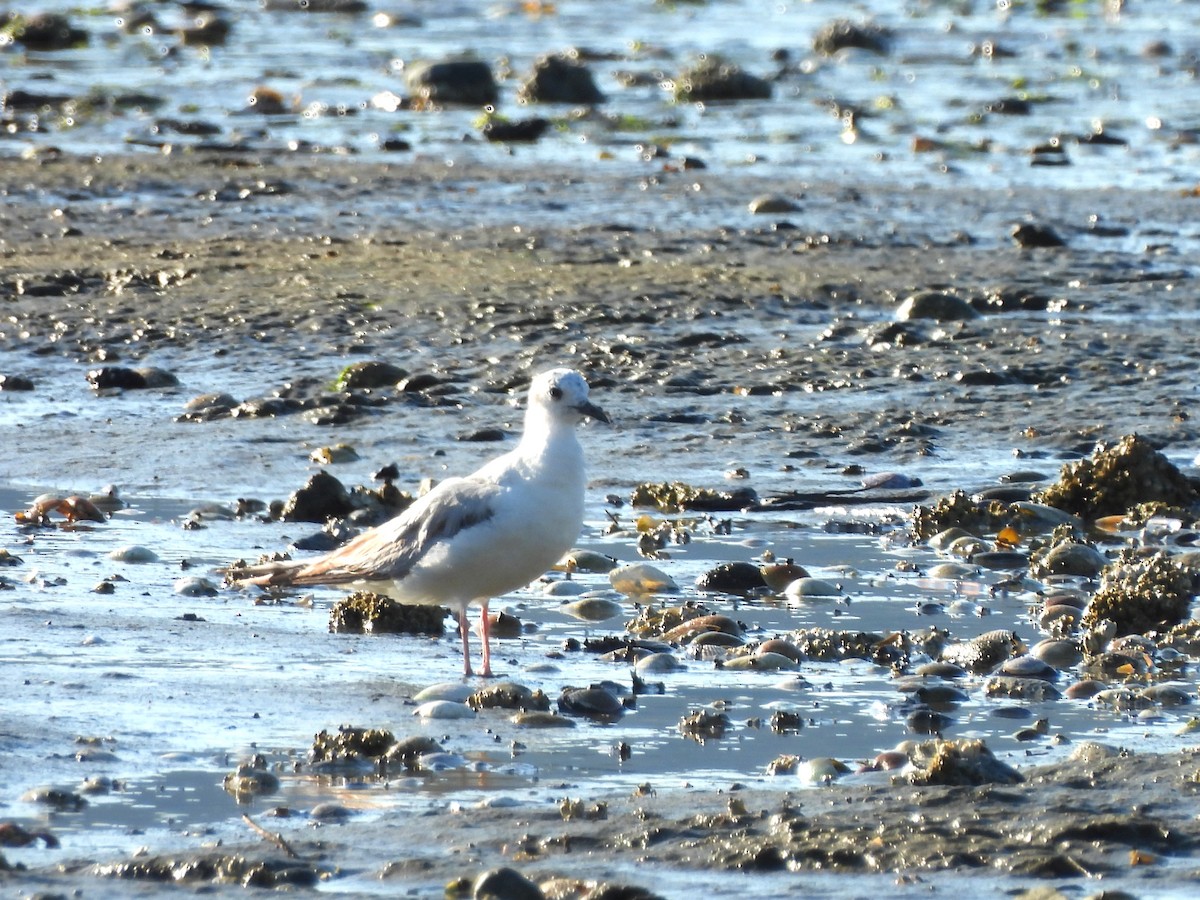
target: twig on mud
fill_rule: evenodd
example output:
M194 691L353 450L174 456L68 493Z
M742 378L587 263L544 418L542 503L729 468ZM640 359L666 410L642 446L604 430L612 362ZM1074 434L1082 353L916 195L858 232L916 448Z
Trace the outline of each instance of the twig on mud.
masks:
M303 857L292 848L280 833L272 833L251 819L249 815L243 814L242 819L249 827L266 840L274 844L286 853L289 857L297 859L303 859Z

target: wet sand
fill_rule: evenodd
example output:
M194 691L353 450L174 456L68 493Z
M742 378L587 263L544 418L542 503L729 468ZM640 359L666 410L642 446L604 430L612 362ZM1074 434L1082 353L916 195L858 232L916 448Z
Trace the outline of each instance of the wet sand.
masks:
M977 452L1041 457L1046 467L1132 430L1147 435L1177 459L1191 459L1198 435L1190 410L1199 355L1189 258L1171 236L1189 228L1193 197L1111 191L1101 198L1009 192L972 196L773 185L810 198L802 214L750 217L744 206L764 184L689 173L646 190L639 175L381 165L334 159L276 163L244 157L144 157L6 162L0 218L5 366L54 361L131 365L199 350L224 364L269 355L285 379L304 359L321 354L402 359L413 370L440 373L462 394L512 385L545 355L581 368L626 410L680 395L706 415L737 397L743 453L762 435L825 463L801 477L818 480L836 463L902 468L932 457L948 469ZM1197 757L1191 752L1027 769L1022 785L974 788L835 787L798 796L756 789L700 798L686 791L580 798L607 806L607 818L563 820L557 809L442 812L410 821L295 828L265 820L312 871L332 868L420 893L504 863L537 878L562 873L656 889L653 864L712 873L714 894L755 889L748 879L783 870L890 873L871 893L905 895L944 872L1006 878L1004 889L1079 879L1084 891L1116 884L1145 896L1170 896L1195 878ZM163 889L162 881L98 881L90 859L75 868L0 874L29 890L149 895ZM984 314L965 321L895 321L899 301L920 291L950 292ZM51 485L79 450L48 439L34 459L14 457L0 474L8 483ZM1007 230L1036 206L1064 232L1065 249L1017 248ZM706 423L648 463L670 473L722 428ZM1101 201L1107 218L1130 225L1121 247L1087 232L1087 216ZM600 484L627 487L643 475L610 458L600 466ZM255 841L217 852L286 859L286 847ZM102 481L119 463L97 457L87 476ZM4 440L27 439L19 423L8 423ZM777 464L771 486L794 478ZM400 851L433 842L440 852ZM605 452L626 438L604 437Z

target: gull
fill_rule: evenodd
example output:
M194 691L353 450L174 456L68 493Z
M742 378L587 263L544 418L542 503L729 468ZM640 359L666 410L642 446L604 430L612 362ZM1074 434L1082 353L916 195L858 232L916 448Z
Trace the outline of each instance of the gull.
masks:
M588 383L579 372L563 367L537 374L529 389L522 438L511 451L486 463L471 475L445 479L394 518L363 533L337 549L316 559L267 563L230 572L235 579L257 585L341 585L388 595L401 602L448 606L458 611L465 676L472 676L466 609L473 603L482 606L482 676L491 677L489 600L525 586L544 574L573 546L582 528L586 480L583 454L575 429L587 417L609 424L609 416L589 399Z

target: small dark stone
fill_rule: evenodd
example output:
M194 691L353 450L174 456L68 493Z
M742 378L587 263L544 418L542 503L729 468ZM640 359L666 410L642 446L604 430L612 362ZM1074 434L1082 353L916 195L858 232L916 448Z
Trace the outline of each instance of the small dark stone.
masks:
M332 518L343 517L354 511L354 505L347 490L338 479L322 470L313 475L304 487L295 492L288 500L284 506L281 517L286 521L299 521L323 523Z
M1022 248L1053 248L1065 246L1065 241L1049 226L1030 224L1014 225L1011 233L1014 241Z
M341 373L337 383L339 390L359 390L394 386L408 375L407 371L390 363L381 361L364 361L347 366Z
M843 49L850 48L863 49L883 56L889 52L892 36L892 31L872 23L858 24L845 19L838 19L827 24L813 37L813 49L823 55L832 55Z
M472 899L477 900L545 900L545 895L537 885L515 870L507 867L486 871L476 878L472 886Z
M490 142L512 142L516 143L533 142L539 139L551 125L550 121L543 118L532 118L528 119L514 120L493 119L487 122L482 129L483 136Z
M394 463L389 463L378 470L371 476L373 480L380 481L389 484L399 478L399 473L398 466Z
M675 98L684 102L704 102L755 99L770 99L772 92L771 84L766 80L743 71L739 66L725 62L718 58L710 57L679 75L675 83Z
M397 386L400 391L407 393L417 393L425 391L442 383L442 380L437 376L430 373L417 373L409 376L400 381Z
M34 390L34 384L32 380L24 376L14 375L0 375L0 391L30 391Z
M458 440L466 442L496 442L505 440L507 435L504 430L497 428L482 428L470 433L459 436Z
M532 73L520 87L519 98L526 102L564 103L594 105L605 102L605 96L596 86L591 71L569 53L541 57L536 62Z
M735 561L722 564L706 572L697 579L696 585L698 590L737 594L744 594L766 587L766 583L758 566L748 562Z
M0 29L11 31L14 40L28 49L38 51L53 51L64 50L87 45L89 38L88 32L73 25L66 15L55 13L43 13L24 17L19 14L6 13L0 15Z
M406 83L410 91L422 100L434 102L478 106L497 103L499 93L498 88L488 63L477 60L457 59L434 62L415 63L408 71Z
M87 372L87 380L95 390L116 389L143 389L147 387L146 380L142 374L135 370L121 367L105 367Z

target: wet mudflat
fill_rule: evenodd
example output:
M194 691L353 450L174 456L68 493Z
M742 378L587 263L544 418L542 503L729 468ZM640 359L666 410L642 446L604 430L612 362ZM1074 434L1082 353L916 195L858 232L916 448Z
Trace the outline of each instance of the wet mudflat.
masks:
M1142 896L1178 896L1195 876L1195 455L1195 199L1185 107L1191 84L1188 39L1159 36L1151 3L1138 16L916 11L892 28L887 48L844 50L810 68L776 54L773 99L695 106L615 84L637 49L591 64L633 133L566 116L534 144L504 146L478 131L479 106L335 115L317 105L247 120L240 98L269 71L255 55L225 55L239 101L194 107L186 78L202 58L183 44L108 93L155 85L168 106L155 113L105 101L75 122L5 103L11 149L0 174L0 510L0 646L3 874L15 891L112 896L286 885L354 895L433 894L505 865L563 897L605 881L666 895L796 891L834 897L959 890L965 875L984 893L1052 887L1074 897L1114 887ZM621 591L599 561L497 601L520 624L499 646L500 678L543 693L560 717L462 703L486 682L460 684L457 636L329 633L337 590L266 594L223 585L218 567L315 540L321 521L285 521L270 511L320 470L377 492L386 465L398 490L466 471L513 443L529 374L558 363L582 369L616 425L583 430L591 480L582 550L670 577L675 590ZM74 95L144 39L122 31L77 50L21 51L20 86ZM497 15L486 36L528 56L581 25L565 16ZM670 10L747 69L767 70L763 39L718 41L736 4ZM388 85L323 79L316 55L311 82L280 76L280 87L355 104ZM817 582L746 585L767 554L802 565ZM395 28L350 38L335 29L312 39L314 52L365 41L383 61ZM403 27L435 56L463 33L445 22ZM813 34L835 11L810 3L772 14ZM371 728L379 747L330 760L319 748ZM1057 491L1058 513L1028 502L1078 464L1083 487ZM598 717L571 691L601 684L617 705ZM262 19L238 13L229 38L262 42ZM672 37L657 68L682 68L689 52ZM1147 109L1123 102L1115 72L1139 87ZM1014 51L982 62L959 37ZM379 137L395 125L416 150L386 150ZM612 616L579 618L577 588ZM98 522L80 514L77 493L105 508ZM514 80L500 79L500 111L510 114ZM837 117L806 97L840 94ZM280 35L306 20L272 11ZM216 129L170 125L179 111ZM1093 118L1126 143L1098 142ZM407 740L426 751L380 757ZM442 682L435 713L420 691ZM970 533L930 541L948 525Z
M1144 433L1188 472L1195 438L1186 408L1196 349L1187 332L1189 274L1149 256L1069 249L1026 251L1004 240L898 242L861 217L858 239L815 243L774 227L672 230L591 221L568 227L399 230L370 211L391 178L433 192L445 174L341 163L235 166L235 178L290 184L289 194L214 206L199 188L231 176L227 161L128 158L17 163L7 230L5 371L28 378L33 391L4 391L6 546L21 562L7 570L5 656L22 675L5 686L5 746L14 760L4 818L54 838L4 850L20 884L95 893L160 892L166 883L310 883L345 892L430 891L505 864L541 881L558 874L676 894L684 882L730 893L832 869L805 888L831 895L906 893L969 871L999 889L1061 882L1168 896L1192 873L1190 707L1195 691L1186 641L1104 674L1106 688L1178 685L1171 704L995 695L984 670L967 674L950 704L922 712L897 685L937 649L923 641L944 629L949 644L1012 628L1028 647L1047 634L1042 601L1055 582L975 565L935 574L951 558L910 537L912 506L1014 475L1054 482L1062 465L1129 431ZM617 722L534 730L491 708L459 720L413 717L421 688L457 677L456 638L328 634L336 590L270 598L221 586L217 566L285 548L320 525L236 517L239 499L282 500L323 467L351 486L394 461L400 488L468 469L498 444L463 438L516 434L525 373L547 361L583 367L617 425L584 429L592 479L583 548L665 571L682 593L616 599L620 615L588 625L536 585L499 603L523 623L520 637L501 642L501 675L558 699L563 689L610 682L631 707ZM638 674L650 688L634 697L631 661L606 661L577 642L625 637L639 610L691 602L741 622L748 648L777 635L810 643L799 667L715 668L719 653L675 645L676 669ZM893 787L893 772L853 772L901 742L932 740L931 728L953 741L981 740L1022 782ZM436 740L440 749L418 768L324 768L309 758L314 734L347 725ZM759 562L767 550L838 586L834 597L698 592L696 580L722 563ZM128 505L103 522L28 527L11 518L44 490L98 492L113 483ZM635 485L672 480L755 498L713 512L629 507ZM363 393L336 387L347 364L384 359L422 380ZM327 234L304 234L306 211L333 187L353 194L357 222L331 217ZM979 316L947 321L897 316L905 297L950 294ZM140 389L94 388L88 373L153 366L179 383ZM1187 545L1188 524L1168 518L1105 538L1108 556L1132 539ZM70 189L77 234L47 236L36 197ZM813 629L867 635L865 648L823 656ZM188 417L189 400L226 392L246 408ZM1000 288L1045 296L1045 307L1007 309L989 298ZM312 452L350 443L358 459L314 463ZM226 781L269 773L269 790L228 791ZM1186 200L1158 198L1155 216L1182 215ZM863 480L890 471L905 481L863 491ZM580 586L604 592L606 574L578 572ZM721 189L741 198L759 186L722 180ZM1062 662L1057 692L1085 670ZM989 211L1003 221L1012 199L994 195ZM504 188L467 173L477 196ZM1142 196L1119 191L1112 202L1142 205ZM1031 525L1015 549L1045 538ZM113 233L110 204L129 210ZM670 863L648 876L639 859Z

